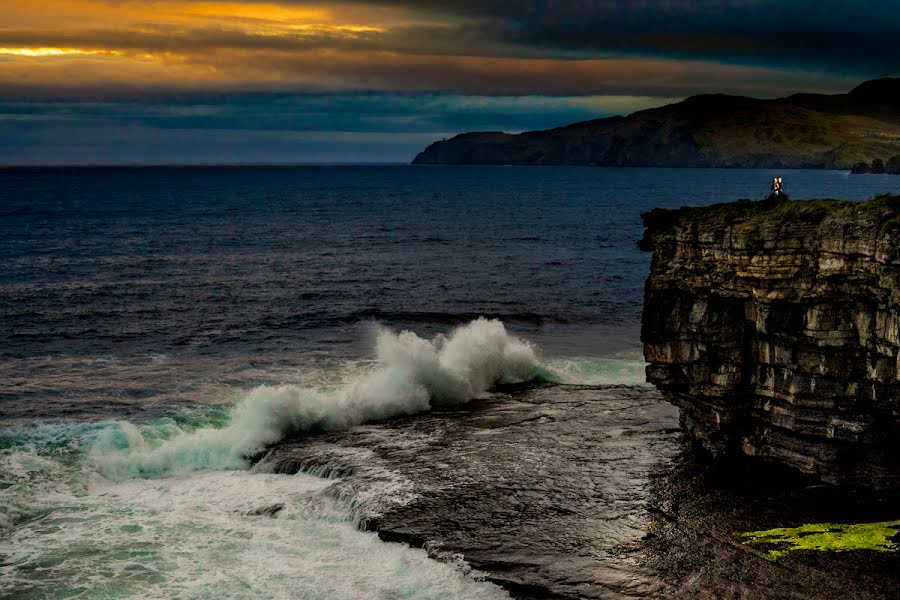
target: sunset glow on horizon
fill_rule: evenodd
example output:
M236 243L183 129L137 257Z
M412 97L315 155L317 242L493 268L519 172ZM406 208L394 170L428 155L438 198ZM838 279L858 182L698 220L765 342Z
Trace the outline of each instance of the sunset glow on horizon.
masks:
M6 48L0 47L0 55L24 56L29 57L46 57L69 56L73 55L122 54L116 50L73 48L48 48L44 47L30 48Z

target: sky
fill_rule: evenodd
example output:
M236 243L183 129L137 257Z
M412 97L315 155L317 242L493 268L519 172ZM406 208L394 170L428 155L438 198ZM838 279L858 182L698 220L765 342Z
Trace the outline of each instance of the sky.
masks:
M892 0L397 0L366 2L282 0L0 0L0 164L194 163L269 162L407 162L430 142L466 131L519 131L545 128L662 105L699 93L718 92L776 98L796 92L842 93L866 79L900 74L900 3Z

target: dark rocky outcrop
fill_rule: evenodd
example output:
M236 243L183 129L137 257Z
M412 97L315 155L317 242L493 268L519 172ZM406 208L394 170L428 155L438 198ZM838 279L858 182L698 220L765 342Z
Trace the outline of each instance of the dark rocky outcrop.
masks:
M339 476L325 494L351 502L363 526L378 533L382 539L424 548L431 556L506 587L516 599L626 599L861 600L896 599L900 593L900 552L796 552L775 562L742 541L737 533L812 522L851 523L896 519L897 496L851 494L840 488L824 489L806 477L774 476L769 469L721 469L698 460L678 430L677 411L650 387L610 387L556 386L505 393L446 412L436 411L283 442L263 456L255 469L289 473L300 471Z
M261 507L251 510L246 513L249 516L263 516L273 518L283 511L285 507L284 503L277 503L270 505Z
M850 173L857 174L891 174L893 175L900 174L900 154L889 159L886 163L880 159L874 159L871 163L861 162L854 164Z
M640 545L655 514L646 506L651 471L663 470L679 449L676 411L651 388L558 386L501 395L448 412L434 411L413 417L282 443L265 456L257 468L283 472L341 473L330 495L352 499L361 521L383 539L425 548L432 556L464 568L470 567L522 598L670 598L671 585L639 564Z
M900 155L898 155L893 157L888 160L885 166L885 173L895 175L900 174Z
M793 168L832 168L849 169L857 163L871 164L873 159L883 160L900 153L900 79L882 79L863 83L848 94L832 95L800 94L773 100L763 100L718 94L694 96L681 102L628 115L587 121L544 131L527 132L514 135L498 132L467 133L432 144L414 159L414 164L583 165L622 166Z
M647 230L641 248L653 251L651 272L646 284L642 337L648 366L648 378L681 412L681 424L699 446L716 456L744 454L770 459L829 482L861 484L885 488L900 484L900 197L885 196L862 203L831 201L742 201L696 209L656 210L643 216Z

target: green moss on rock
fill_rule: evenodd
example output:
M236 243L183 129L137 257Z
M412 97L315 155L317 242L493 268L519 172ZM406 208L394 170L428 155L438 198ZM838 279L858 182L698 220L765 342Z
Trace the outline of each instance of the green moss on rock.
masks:
M739 534L746 544L771 546L766 555L773 559L781 557L792 551L803 550L840 552L858 550L866 550L884 552L896 552L899 546L891 539L900 534L900 521L853 524L837 524L831 523L809 524L794 528L780 528Z

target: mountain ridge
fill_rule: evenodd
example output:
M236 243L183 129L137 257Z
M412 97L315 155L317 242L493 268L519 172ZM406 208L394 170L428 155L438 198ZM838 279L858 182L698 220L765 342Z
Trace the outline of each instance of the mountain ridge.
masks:
M829 95L805 93L765 100L724 94L705 94L693 96L679 102L626 115L587 120L546 130L511 134L500 132L468 132L432 144L416 156L412 164L473 164L704 167L796 168L850 169L856 165L880 160L886 162L900 154L900 78L885 78L864 82L846 94Z

